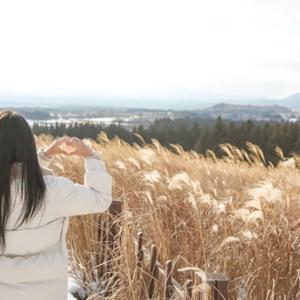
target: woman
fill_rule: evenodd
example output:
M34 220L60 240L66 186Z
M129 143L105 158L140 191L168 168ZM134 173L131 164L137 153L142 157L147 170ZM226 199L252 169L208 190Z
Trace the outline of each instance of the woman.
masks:
M68 217L72 216L104 212L110 206L112 199L112 178L106 170L104 162L100 158L91 148L77 138L61 138L55 141L46 149L40 148L37 153L33 134L29 125L22 115L10 111L0 112L0 300L67 300L67 259L66 236L68 225ZM62 154L69 155L76 155L84 158L85 166L84 185L77 184L68 179L51 175L48 168L54 156ZM72 149L71 153L66 153L63 147Z

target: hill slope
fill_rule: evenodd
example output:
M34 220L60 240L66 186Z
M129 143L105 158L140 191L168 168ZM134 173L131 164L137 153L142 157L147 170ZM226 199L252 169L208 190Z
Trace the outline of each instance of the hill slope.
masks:
M215 118L219 116L225 119L244 120L250 119L262 121L277 120L282 120L290 118L293 114L292 110L286 107L277 105L268 105L264 106L254 105L243 105L233 104L221 103L197 112L201 115L206 116L211 118Z

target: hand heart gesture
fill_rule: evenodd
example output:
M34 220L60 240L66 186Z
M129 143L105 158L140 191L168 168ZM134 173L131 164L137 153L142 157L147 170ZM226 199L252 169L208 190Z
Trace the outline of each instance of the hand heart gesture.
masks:
M91 156L95 153L93 149L83 141L76 137L63 137L57 139L50 144L45 150L45 154L50 157L57 155L63 154L64 155L75 155L83 157Z

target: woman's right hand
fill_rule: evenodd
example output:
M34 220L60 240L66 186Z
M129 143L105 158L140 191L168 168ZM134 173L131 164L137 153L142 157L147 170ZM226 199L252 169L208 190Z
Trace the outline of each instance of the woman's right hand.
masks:
M95 151L88 145L77 137L73 137L65 141L66 146L71 148L71 151L67 153L70 155L76 155L82 157L86 157L93 156L95 153Z

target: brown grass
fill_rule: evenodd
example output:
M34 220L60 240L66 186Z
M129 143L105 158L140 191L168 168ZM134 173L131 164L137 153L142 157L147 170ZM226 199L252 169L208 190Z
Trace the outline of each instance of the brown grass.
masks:
M110 299L138 299L138 287L134 262L134 246L131 239L141 228L149 242L153 242L159 247L160 259L163 263L167 258L176 259L178 267L196 266L209 271L218 271L226 273L230 279L230 291L231 299L237 299L239 286L246 285L248 299L300 299L299 279L300 263L300 175L298 169L288 168L275 168L265 160L263 153L255 144L247 144L247 151L239 149L227 144L222 145L225 154L223 159L217 159L212 151L207 151L207 158L194 152L185 152L179 145L173 145L172 151L165 149L154 139L151 145L131 146L117 138L109 141L103 132L96 141L92 141L93 149L102 152L108 171L114 178L113 197L122 199L124 203L124 213L122 219L122 238L116 253L112 254L114 262L109 271L114 273L118 279L113 285L105 280L105 267L97 267L102 261L99 252L100 247L96 242L100 216L77 217L72 219L69 235L69 243L73 266L92 295L107 286L114 292ZM53 168L56 173L70 178L77 182L82 182L84 170L82 159L58 157ZM180 282L192 275L190 271L175 275ZM51 137L41 136L37 140L39 145L50 143ZM283 159L283 153L276 149L279 154Z

